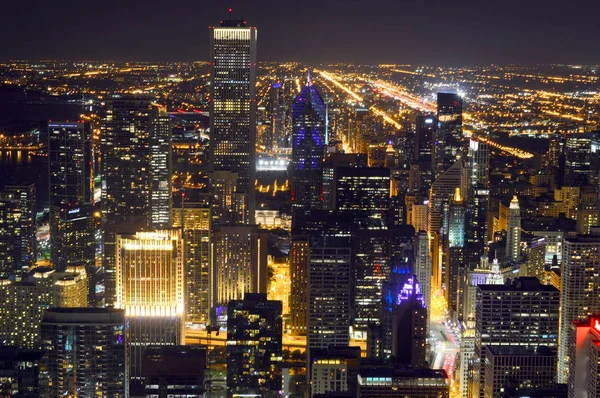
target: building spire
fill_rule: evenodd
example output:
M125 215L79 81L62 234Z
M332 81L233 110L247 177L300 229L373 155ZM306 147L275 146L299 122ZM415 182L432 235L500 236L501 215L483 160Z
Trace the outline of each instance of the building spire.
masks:
M312 86L311 76L310 69L308 69L307 74L307 86Z

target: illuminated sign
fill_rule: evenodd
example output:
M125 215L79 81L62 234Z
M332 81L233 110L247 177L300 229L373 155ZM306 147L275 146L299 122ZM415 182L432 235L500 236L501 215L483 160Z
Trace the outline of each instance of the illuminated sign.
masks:
M80 210L78 207L77 209L73 209L68 211L69 214L75 214L80 212Z
M429 119L425 119L425 123L427 124L431 124L433 123L433 119L431 118L427 118Z

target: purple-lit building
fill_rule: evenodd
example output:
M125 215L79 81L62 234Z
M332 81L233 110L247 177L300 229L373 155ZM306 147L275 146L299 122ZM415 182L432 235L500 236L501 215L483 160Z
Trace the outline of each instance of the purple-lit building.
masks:
M371 328L368 345L369 356L384 359L390 359L396 364L415 367L426 367L427 312L426 307L419 283L408 267L398 266L393 268L391 278L383 287L383 300L382 323L377 327ZM375 340L379 336L379 341Z
M292 117L293 127L293 141L291 171L292 185L292 207L297 210L314 210L322 208L324 199L323 186L323 178L325 147L326 106L322 98L316 88L311 82L309 77L308 83L294 100Z

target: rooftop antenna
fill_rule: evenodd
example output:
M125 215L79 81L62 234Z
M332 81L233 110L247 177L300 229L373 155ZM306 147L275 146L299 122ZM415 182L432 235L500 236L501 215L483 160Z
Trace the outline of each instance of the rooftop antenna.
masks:
M229 20L233 19L232 18L232 14L231 16L232 12L232 8L230 8L228 9L229 15Z
M307 75L307 85L310 86L312 85L311 78L310 68L309 70L308 68Z

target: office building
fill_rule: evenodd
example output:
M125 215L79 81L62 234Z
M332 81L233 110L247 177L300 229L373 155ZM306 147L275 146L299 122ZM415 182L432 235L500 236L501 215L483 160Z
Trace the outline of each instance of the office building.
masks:
M558 342L559 310L560 293L555 287L548 285L542 285L537 278L527 277L515 278L512 284L498 285L478 285L477 290L475 320L474 385L478 386L480 393L484 394L484 387L489 382L485 377L485 367L488 359L485 355L485 345L499 345L527 347L535 349L540 346L546 346L552 349L556 349Z
M153 98L141 96L114 96L106 100L106 114L101 125L102 185L103 259L105 296L105 304L113 304L117 295L116 288L116 235L134 233L153 224L153 220L157 222L165 217L165 184L164 177L166 173L164 166L170 156L158 155L161 150L168 149L163 141L167 139L166 134L166 120L161 114L158 106L154 105ZM160 188L153 192L153 182ZM153 166L157 166L158 170L153 170ZM155 216L152 209L158 212Z
M46 353L44 360L49 379L47 390L42 396L87 396L128 397L128 384L126 360L127 331L124 311L110 308L51 308L45 312L41 327L42 342Z
M582 397L596 397L600 395L600 384L598 383L600 371L600 322L595 314L584 320L577 320L572 322L570 326L569 356L570 360L569 365L568 386L569 398Z
M172 131L171 121L164 107L159 107L154 104L150 124L149 148L150 166L150 211L151 217L150 224L152 228L159 229L170 228L172 223L172 191L171 187L172 161L171 151Z
M85 268L82 266L72 266L61 272L56 272L54 269L46 267L36 267L30 274L27 280L51 286L53 294L53 306L66 308L73 307L77 308L79 307L83 308L88 307L88 301L89 283Z
M173 227L183 227L185 269L185 293L186 323L205 323L209 320L212 292L211 279L212 275L211 248L211 209L200 202L185 202L181 208L174 208Z
M43 368L43 358L45 354L43 350L32 350L22 349L12 346L4 346L0 348L0 378L2 381L0 384L0 396L7 397L16 397L33 398L41 396L40 386L43 379L41 376L41 368Z
M230 395L251 396L261 397L276 396L282 385L281 376L281 370L277 367L282 359L282 303L278 301L267 300L267 294L245 294L243 300L231 300L227 307L227 387Z
M359 368L361 355L359 347L332 347L325 349L313 349L310 366L311 397L315 397L318 394L323 394L335 392L352 392L356 391L356 379Z
M280 82L276 82L271 87L270 95L271 107L271 139L270 145L267 145L267 149L271 149L288 148L287 138L285 135L285 112L284 89Z
M386 216L390 206L390 170L382 167L338 167L336 171L335 192L335 209L341 213L347 213L367 215L377 215L381 217Z
M433 140L433 166L436 179L454 163L462 154L463 139L462 124L462 115L463 101L461 96L455 93L449 93L439 92L437 95L437 119L438 123Z
M184 247L181 228L146 232L138 232L132 235L117 235L116 247L117 283L117 300L114 308L123 309L129 326L129 350L128 355L130 366L129 374L131 378L141 380L141 364L145 347L151 345L180 345L183 324L184 308Z
M199 398L205 396L205 374L207 363L207 346L150 346L145 348L142 366L142 375L144 379L146 397L161 398Z
M221 26L210 28L210 130L211 136L209 153L211 170L237 173L236 192L245 195L247 206L246 220L239 221L252 224L254 216L256 155L255 149L256 141L256 81L258 66L256 47L257 39L257 28L246 26L246 20L221 20Z
M308 83L293 101L292 112L293 133L292 140L293 144L292 151L291 173L292 205L295 210L322 209L324 200L323 181L325 145L326 107L320 94L310 80L310 74Z
M582 186L593 183L598 177L593 175L594 171L592 165L595 163L593 158L598 156L596 148L593 148L593 143L598 140L599 132L594 133L578 133L568 134L565 139L564 148L564 180L565 184L576 186Z
M213 228L212 239L213 269L213 301L211 307L226 306L231 300L242 300L246 293L267 293L267 255L268 233L252 225L236 225L232 226L218 225Z
M0 276L7 277L11 275L19 275L33 265L37 259L36 212L36 195L35 184L18 186L7 186L0 194Z
M414 273L417 281L420 285L425 307L427 311L428 327L429 330L430 311L432 292L432 262L429 250L429 240L426 232L420 231L415 238L415 260Z
M350 243L346 238L331 239L329 246L311 239L308 276L308 336L307 340L309 353L314 348L326 348L330 346L347 346L350 339L349 330L351 322L351 252Z
M561 302L561 320L560 341L558 357L559 362L558 371L558 381L565 384L569 378L570 356L571 349L570 344L572 338L571 321L584 321L588 316L600 313L600 286L597 282L597 276L600 272L600 227L591 227L591 235L581 235L574 237L568 237L564 239L561 273L562 277Z
M416 125L415 142L413 159L421 164L427 164L427 170L431 169L433 141L432 142L435 133L437 122L436 118L434 114L425 114L416 116Z
M521 216L518 198L514 196L510 203L506 239L506 256L508 260L516 262L520 257L521 243Z
M291 283L290 306L291 317L290 326L290 331L292 335L306 335L307 331L308 307L308 276L310 260L310 249L309 240L307 236L292 235L290 246L290 263Z
M460 270L465 267L466 208L465 201L460 192L460 188L456 188L454 195L449 203L448 210L445 215L445 219L444 224L445 228L444 237L444 247L446 270L444 277L445 285L445 294L449 310L452 316L456 318L462 318L462 309L458 305L459 297L462 295L460 279Z
M360 370L358 377L358 381L357 396L363 398L378 398L382 397L397 398L411 397L430 398L447 398L450 396L448 376L444 370L439 370L423 368L398 368L394 369L390 368L365 368Z
M91 123L87 122L48 122L48 157L50 200L50 245L51 257L54 268L60 271L64 271L68 265L84 265L92 280L95 273L95 240L96 220L94 216L93 198L94 184L94 161Z
M491 398L499 397L509 388L551 388L555 387L556 371L556 354L546 346L540 346L534 349L516 346L486 345L485 379L484 398Z

